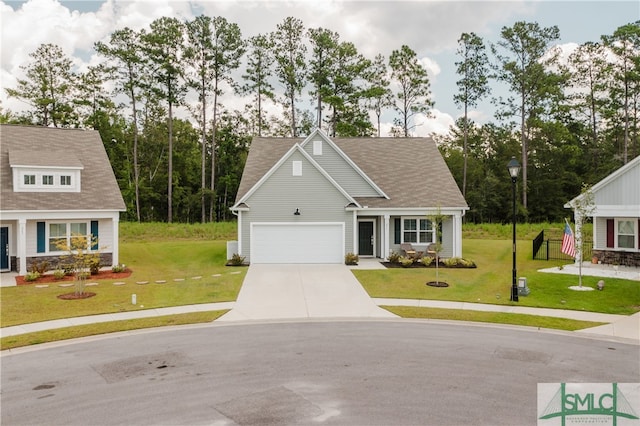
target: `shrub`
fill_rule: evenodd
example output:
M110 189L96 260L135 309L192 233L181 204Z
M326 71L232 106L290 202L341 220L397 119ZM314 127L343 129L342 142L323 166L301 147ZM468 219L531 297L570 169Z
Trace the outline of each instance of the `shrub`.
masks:
M414 260L409 258L404 257L400 257L399 262L403 268L404 267L407 268L412 266L414 262Z
M91 275L94 275L98 273L100 269L101 265L101 263L99 254L92 254L90 258L88 260L88 267Z
M454 257L446 259L442 262L448 267L454 267L471 268L475 268L476 266L475 262L471 260L466 259L457 257Z
M233 266L240 266L244 264L245 258L246 257L241 256L237 253L234 253L231 258L228 262L228 265Z
M388 259L390 263L395 263L393 264L400 263L400 261L401 255L398 253L394 251L392 251L389 256Z
M357 265L359 260L359 256L356 254L350 252L345 255L345 264L348 265Z
M64 278L66 274L64 270L60 269L56 269L55 271L54 269L53 275L56 280L60 280Z
M433 263L435 259L434 258L429 256L426 256L422 258L422 262L424 266L429 266Z
M41 261L37 262L33 262L31 265L31 272L34 272L39 274L43 274L49 270L49 262L47 261Z
M117 273L124 272L126 268L126 265L122 264L117 264L119 265L114 265L112 268L112 272Z
M37 280L41 275L39 272L33 271L32 272L28 272L24 277L24 280L28 282L32 282Z

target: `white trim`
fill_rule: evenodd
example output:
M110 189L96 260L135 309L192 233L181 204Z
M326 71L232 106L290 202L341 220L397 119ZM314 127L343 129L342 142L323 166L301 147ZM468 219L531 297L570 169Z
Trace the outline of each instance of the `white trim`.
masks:
M387 259L390 252L390 214L386 214L382 217L384 217L384 228L383 233L384 243L383 252L380 256L384 259Z
M638 246L638 218L628 217L615 217L614 220L614 247L616 250L627 251L637 251L640 249ZM633 234L633 247L620 247L619 242L619 235L620 237L619 228L619 221L627 221L632 223L634 233Z
M17 247L16 255L19 259L18 272L20 275L24 275L27 273L26 250L26 226L27 218L18 218L18 233L16 237Z
M242 243L243 239L243 227L242 214L243 210L239 210L237 213L237 228L238 236L237 234L238 246L238 254L243 255L243 247Z
M433 223L429 218L422 216L401 216L401 244L406 243L421 245L426 244L426 245L434 243L436 239L436 230ZM404 220L416 220L416 241L408 242L404 240L404 232L414 232L414 230L405 231L404 224ZM420 230L420 220L425 220L431 223L432 230ZM421 232L424 233L431 233L431 241L423 242L419 241Z
M304 147L317 135L324 139L353 169L382 197L389 199L391 198L370 178L361 170L359 166L348 157L329 137L326 133L317 127L304 141L300 143L300 146Z

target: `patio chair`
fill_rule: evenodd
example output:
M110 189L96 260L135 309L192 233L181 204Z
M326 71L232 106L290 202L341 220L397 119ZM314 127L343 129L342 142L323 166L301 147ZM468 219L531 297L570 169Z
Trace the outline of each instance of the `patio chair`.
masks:
M430 257L435 258L437 253L436 252L436 244L434 243L432 243L428 245L425 252L425 255Z
M404 243L400 245L401 250L404 252L405 257L409 258L413 258L417 256L417 252L416 251L410 243Z

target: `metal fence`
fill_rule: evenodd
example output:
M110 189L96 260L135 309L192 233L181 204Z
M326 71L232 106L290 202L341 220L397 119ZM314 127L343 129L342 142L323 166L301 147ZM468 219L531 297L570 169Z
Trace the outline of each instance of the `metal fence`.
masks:
M562 235L559 238L545 238L545 229L538 234L532 243L533 249L533 259L538 260L564 260L571 261L573 258L561 252L562 242ZM582 246L583 250L583 259L590 259L592 255L592 251L593 243L591 239L584 238ZM547 231L547 235L557 237L557 232L551 232Z

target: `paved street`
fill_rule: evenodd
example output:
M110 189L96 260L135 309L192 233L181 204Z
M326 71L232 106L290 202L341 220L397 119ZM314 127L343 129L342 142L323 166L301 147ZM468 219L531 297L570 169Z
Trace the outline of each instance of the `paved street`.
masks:
M387 319L379 320L278 322L257 324L223 323L102 336L73 343L48 344L2 355L2 425L46 424L50 425L241 424L338 424L507 425L536 424L536 387L538 382L639 382L638 346L577 336L569 333L550 333L506 327L479 326L470 324Z

